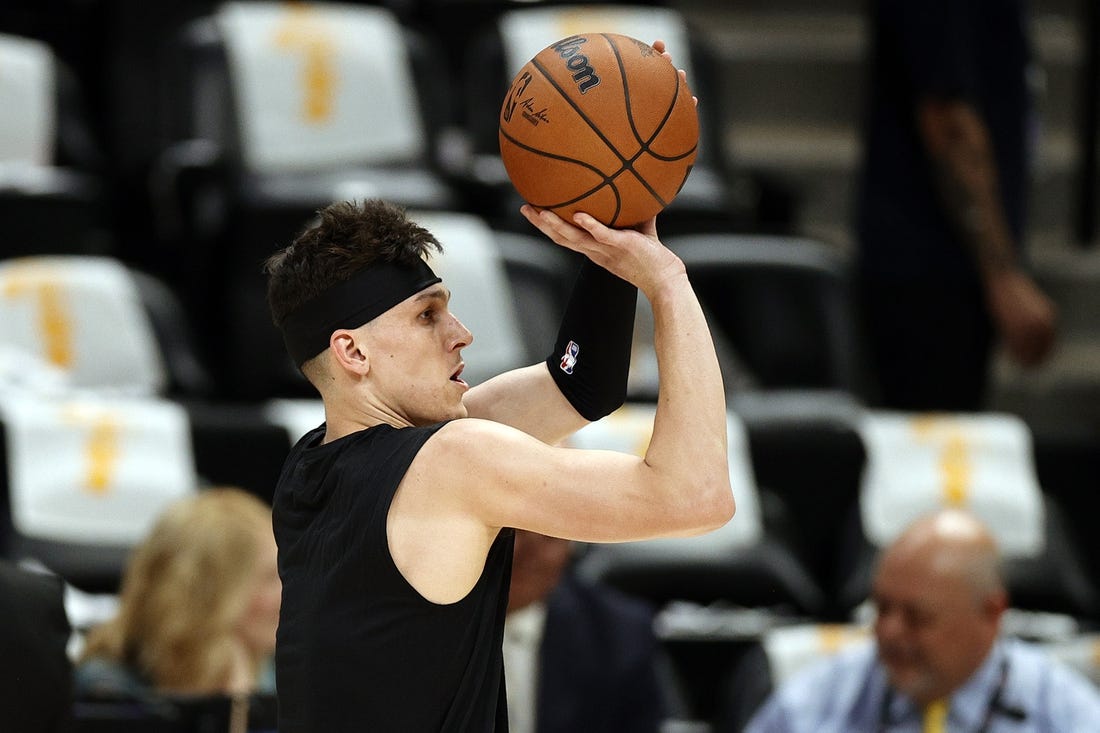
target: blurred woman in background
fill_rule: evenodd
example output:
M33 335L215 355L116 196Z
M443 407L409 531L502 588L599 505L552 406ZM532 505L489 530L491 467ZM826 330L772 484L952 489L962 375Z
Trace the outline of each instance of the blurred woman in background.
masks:
M133 554L122 581L117 616L90 631L76 669L76 697L142 697L151 692L175 695L237 695L274 690L272 662L281 596L270 507L253 495L236 488L205 489L168 507Z

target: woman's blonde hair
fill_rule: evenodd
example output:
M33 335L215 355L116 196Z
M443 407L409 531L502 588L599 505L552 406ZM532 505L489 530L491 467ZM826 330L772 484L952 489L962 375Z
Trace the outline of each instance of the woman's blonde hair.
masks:
M121 583L119 612L113 619L91 631L87 636L83 658L106 657L137 671L157 690L211 695L225 690L233 664L235 626L249 603L260 540L271 533L271 508L255 496L236 488L211 488L173 504L160 516L147 537L133 552Z

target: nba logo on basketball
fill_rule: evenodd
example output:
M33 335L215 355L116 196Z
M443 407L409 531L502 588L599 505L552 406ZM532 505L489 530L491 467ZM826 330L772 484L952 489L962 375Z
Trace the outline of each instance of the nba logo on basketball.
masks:
M579 346L573 341L569 341L560 362L560 368L567 374L572 374L576 365L579 352Z

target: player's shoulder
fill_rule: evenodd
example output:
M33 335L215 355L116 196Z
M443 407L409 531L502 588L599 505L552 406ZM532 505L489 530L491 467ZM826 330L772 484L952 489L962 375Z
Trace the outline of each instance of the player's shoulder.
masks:
M432 440L461 442L473 439L480 440L507 440L526 435L522 431L501 422L490 419L470 416L451 420L442 425L433 436Z
M483 457L490 460L501 455L502 451L516 450L519 445L535 440L518 429L498 422L481 418L467 417L449 421L438 429L426 442L424 450L436 457L445 457L449 455L465 461L470 461Z

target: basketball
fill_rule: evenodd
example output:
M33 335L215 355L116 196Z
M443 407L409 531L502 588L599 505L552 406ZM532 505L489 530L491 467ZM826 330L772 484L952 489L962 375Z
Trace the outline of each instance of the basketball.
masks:
M500 111L499 138L502 159L511 182L526 203L553 211L569 222L575 212L584 211L608 226L620 228L638 225L664 209L677 195L690 173L696 157L699 134L698 119L691 91L671 62L648 44L617 33L593 33L569 36L543 49L516 74Z

